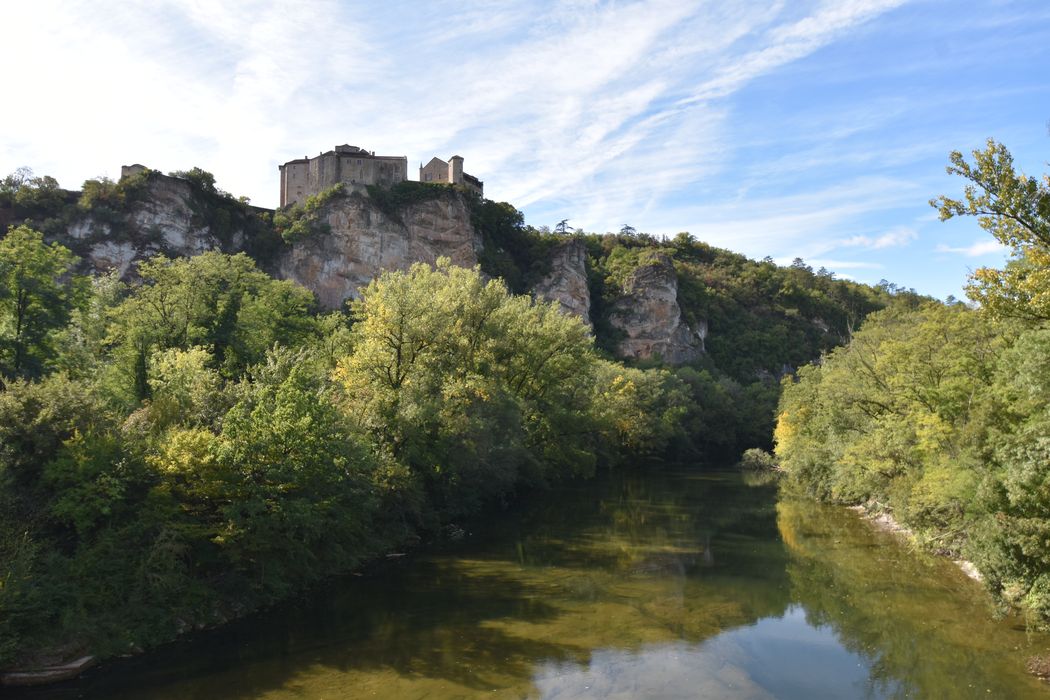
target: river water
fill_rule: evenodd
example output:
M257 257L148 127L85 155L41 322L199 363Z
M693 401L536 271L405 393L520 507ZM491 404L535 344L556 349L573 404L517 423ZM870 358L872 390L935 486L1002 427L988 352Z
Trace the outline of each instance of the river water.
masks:
M157 700L396 698L439 700L457 698L1005 698L1050 697L1050 690L1023 670L1027 657L1050 651L1050 636L1029 634L1017 619L994 620L988 596L950 562L916 552L892 534L876 531L848 510L777 497L776 487L738 474L686 471L671 473L618 473L532 496L520 508L447 548L410 555L364 575L344 577L300 600L145 655L99 667L74 683L33 691L32 698L142 698Z

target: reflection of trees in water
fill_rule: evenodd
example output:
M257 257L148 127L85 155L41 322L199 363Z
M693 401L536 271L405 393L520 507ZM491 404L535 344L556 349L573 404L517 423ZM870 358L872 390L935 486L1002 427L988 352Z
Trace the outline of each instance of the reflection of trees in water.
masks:
M1023 671L1024 659L1033 652L1017 649L1034 643L1037 650L1046 647L1048 638L1032 639L1006 621L993 621L990 601L984 592L947 561L914 552L889 533L876 532L848 511L803 500L785 499L778 504L778 523L783 539L794 555L788 567L792 598L803 606L810 624L831 626L844 647L871 659L870 688L875 693L897 692L913 697L1046 697L1046 691Z
M339 683L370 683L389 695L410 685L441 697L451 690L483 692L501 688L528 692L537 659L587 664L594 649L636 650L649 644L683 640L699 643L725 630L782 614L789 602L784 548L777 538L772 490L742 488L737 478L699 474L614 476L533 499L533 507L522 509L453 551L407 558L386 573L337 581L304 602L211 633L184 656L177 649L133 663L126 673L101 677L95 689L79 686L71 697L238 698L310 688L339 696Z

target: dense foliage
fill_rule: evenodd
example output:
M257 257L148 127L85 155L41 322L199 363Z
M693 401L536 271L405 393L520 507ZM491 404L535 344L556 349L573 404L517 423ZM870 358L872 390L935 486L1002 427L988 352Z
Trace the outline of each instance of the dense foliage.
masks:
M678 282L678 300L685 321L693 328L708 327L705 356L693 366L674 369L675 377L686 386L693 409L681 419L690 426L688 443L676 445L679 455L732 461L746 448L769 448L779 390L777 378L842 343L867 314L885 307L915 307L923 301L919 294L885 283L875 287L838 279L824 269L815 272L800 259L784 268L769 260L758 261L702 243L685 232L665 241L626 226L619 234L572 233L563 221L559 233L526 225L520 212L509 204L478 200L473 203L474 225L483 237L482 269L491 275L502 277L514 291L526 292L549 271L551 251L575 238L586 247L592 316L598 348L613 357L622 335L609 321L610 310L623 295L634 271L663 259L671 259Z
M943 198L934 201L943 216L972 215L1014 253L1005 270L982 269L975 272L968 291L982 306L926 304L915 310L893 309L872 315L846 346L829 353L820 364L801 369L797 382L786 383L776 433L778 457L797 487L824 499L886 509L933 548L972 559L1002 601L1025 606L1040 625L1050 621L1050 417L1050 334L1041 306L1050 293L1046 261L1050 252L1050 192L1046 183L1014 174L1008 151L991 141L986 150L975 152L973 166L954 153L949 171L970 179L964 202Z
M589 473L597 466L632 456L656 456L684 437L689 398L682 382L666 371L625 368L598 358L584 324L530 298L510 295L503 283L446 263L385 274L371 284L349 314L318 315L311 294L291 282L270 279L245 255L204 254L188 259L155 258L140 265L141 284L129 288L110 275L89 282L70 273L74 256L27 227L18 227L0 241L0 318L4 387L0 394L0 661L12 662L54 645L109 654L169 638L189 626L213 623L272 600L506 499L517 489Z

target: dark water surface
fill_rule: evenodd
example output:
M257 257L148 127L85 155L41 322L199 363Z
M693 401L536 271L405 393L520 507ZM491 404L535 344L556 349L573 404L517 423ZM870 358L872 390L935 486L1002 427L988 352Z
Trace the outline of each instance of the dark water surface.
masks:
M446 551L414 555L364 577L345 577L302 600L138 658L99 667L75 683L32 692L34 698L144 698L158 700L395 698L399 699L504 698L1009 698L1050 697L1050 691L1023 671L1026 657L1050 650L1048 636L1027 634L1017 619L993 621L988 597L950 562L916 553L891 534L877 532L851 512L805 501L777 500L776 489L733 474L682 472L671 474L618 474L532 497L530 504Z

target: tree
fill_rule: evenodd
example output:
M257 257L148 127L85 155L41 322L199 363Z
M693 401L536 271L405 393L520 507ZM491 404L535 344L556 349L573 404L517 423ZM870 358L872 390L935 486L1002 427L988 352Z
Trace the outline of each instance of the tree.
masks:
M367 550L365 541L376 503L370 478L373 462L356 437L349 432L345 416L331 403L325 375L305 352L277 349L267 354L265 361L253 367L239 386L240 399L223 418L222 430L214 447L218 474L224 482L220 501L225 522L218 540L235 567L252 572L255 585L267 589L285 590L292 582L312 579L327 571L340 570L356 562Z
M917 310L889 309L871 315L847 346L836 349L818 365L801 369L797 382L785 383L776 431L777 454L794 481L820 497L852 503L874 500L891 505L900 521L919 532L952 533L940 542L946 547L956 544L976 487L989 467L979 458L986 438L981 437L995 405L988 392L999 356L1012 340L1013 333L1008 325L992 321L965 307L929 303Z
M83 279L71 273L77 258L66 248L58 244L45 245L41 233L26 226L20 226L11 230L0 243L0 373L7 378L39 375L50 353L49 344L53 332L65 325L79 300L84 286Z
M261 361L273 344L296 345L313 336L317 328L315 319L310 313L315 302L311 293L293 282L274 280L256 268L254 262L244 254L230 256L215 252L207 252L189 259L172 260L159 256L140 264L139 273L146 284L114 311L113 336L125 374L131 379L136 400L149 396L149 365L155 351L171 348L187 349L193 346L201 346L211 353L213 366L220 369L227 378L237 378L248 365Z
M33 177L33 171L29 168L24 166L18 168L13 172L3 178L0 182L0 206L10 206L14 201L15 196L20 189L31 181Z
M478 271L455 267L442 258L435 268L419 263L406 272L386 272L362 291L362 299L354 304L353 353L339 363L335 376L343 389L347 410L363 432L371 436L376 452L408 467L423 484L436 510L456 516L508 492L526 469L533 479L586 465L588 455L579 447L587 432L578 427L587 405L586 385L594 359L586 327L578 319L561 313L554 305L534 303L529 297L512 297L500 280L485 281Z
M930 200L943 221L959 216L977 216L979 225L1012 250L1012 256L1005 269L982 268L974 272L967 287L967 294L991 312L1004 316L1014 316L1037 322L1050 320L1050 175L1039 179L1016 172L1011 154L1003 145L990 138L984 151L973 150L973 164L968 163L959 151L952 152L947 172L968 179L962 201L943 196Z
M568 219L563 219L554 227L554 232L558 234L566 234L576 229L568 225Z
M204 191L213 194L225 194L216 188L215 181L215 175L198 167L194 167L188 171L174 171L169 173L170 176L187 180L194 184Z

